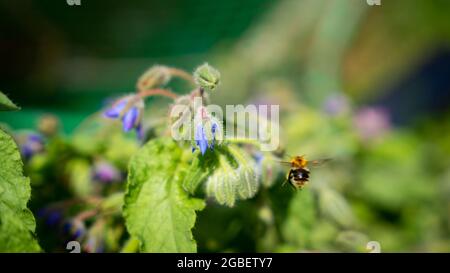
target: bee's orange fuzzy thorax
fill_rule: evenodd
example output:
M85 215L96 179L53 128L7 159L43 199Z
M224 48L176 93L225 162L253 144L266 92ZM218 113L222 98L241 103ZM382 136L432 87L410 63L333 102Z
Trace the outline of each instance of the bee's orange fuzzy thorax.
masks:
M299 168L305 168L307 164L307 160L303 157L305 156L295 156L290 162L292 167Z

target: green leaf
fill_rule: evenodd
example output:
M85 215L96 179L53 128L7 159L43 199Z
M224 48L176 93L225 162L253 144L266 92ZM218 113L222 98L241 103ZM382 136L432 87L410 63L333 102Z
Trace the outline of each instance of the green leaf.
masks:
M204 201L199 199L189 197L183 189L182 184L188 165L184 162L182 149L170 139L157 139L149 142L131 159L129 169L127 190L124 205L124 215L128 232L140 241L140 249L144 252L196 252L196 243L191 232L196 220L196 210L204 209Z
M9 98L0 91L0 111L9 111L20 110L20 107L16 106Z
M29 178L23 176L23 164L17 146L11 137L0 129L0 224L0 252L39 252L40 248L34 236L35 226L35 220L31 212L27 207L27 203L30 198L31 190Z

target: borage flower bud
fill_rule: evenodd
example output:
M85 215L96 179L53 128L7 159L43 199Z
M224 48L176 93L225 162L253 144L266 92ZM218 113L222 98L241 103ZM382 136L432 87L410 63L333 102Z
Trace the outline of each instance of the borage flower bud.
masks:
M50 114L46 114L39 118L38 124L37 125L39 132L48 137L54 136L56 133L57 135L60 125L59 119L55 116Z
M216 89L220 82L220 75L219 71L214 68L207 63L205 63L197 68L194 73L194 80L195 82L199 87L209 91L212 91Z
M170 72L168 68L164 66L157 65L150 68L138 79L137 86L138 90L143 90L152 88L157 86L164 85L170 80L171 76Z
M111 108L107 109L104 113L105 117L114 119L121 118L123 125L123 131L128 132L134 128L136 129L139 138L142 138L142 114L144 107L144 101L140 98L131 95L123 98L114 103Z
M240 148L235 146L230 145L226 147L230 155L219 155L219 165L208 179L206 183L206 192L209 197L214 197L220 205L221 204L226 205L230 207L234 206L236 200L241 199L243 200L251 198L255 195L259 187L257 174L254 171L255 162Z

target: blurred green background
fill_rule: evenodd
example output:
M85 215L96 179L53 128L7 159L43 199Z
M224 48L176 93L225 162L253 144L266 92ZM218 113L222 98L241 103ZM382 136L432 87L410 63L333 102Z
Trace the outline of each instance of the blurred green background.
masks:
M108 98L134 91L136 81L140 74L155 63L178 67L191 71L206 60L222 72L222 86L213 96L214 103L224 104L262 102L279 104L282 112L282 137L289 154L303 153L318 155L330 154L343 159L343 164L323 181L336 180L329 183L348 200L354 213L360 222L356 226L372 239L381 241L386 249L392 251L450 251L450 137L449 107L450 103L450 0L381 0L381 6L369 6L365 0L311 0L143 1L95 1L81 0L81 6L69 6L65 1L42 0L38 1L0 1L0 89L22 108L20 112L1 113L0 120L15 129L34 128L40 114L51 113L60 118L64 132L68 134L87 116L103 107ZM290 244L265 249L272 251L288 251L298 249L329 249L327 243L338 234L328 223L304 215L299 206L308 206L308 198L294 199L287 212L278 212L289 220L283 232ZM323 116L324 107L350 108L343 117ZM288 229L304 231L308 239L293 238ZM355 240L355 234L340 234L343 242ZM302 215L302 222L298 223L284 214ZM183 85L174 84L174 92L181 92ZM205 243L202 250L218 250ZM346 215L334 216L346 222ZM247 246L239 249L250 251L256 250ZM323 196L335 196L321 190ZM322 207L329 207L322 197Z
M65 130L69 132L86 116L100 108L105 97L134 91L135 80L146 69L156 63L180 67L191 71L197 65L209 59L221 48L229 48L274 4L269 1L254 0L248 1L224 1L217 3L205 0L193 1L98 1L82 1L81 6L69 6L65 0L57 1L1 1L0 7L1 59L3 64L1 72L1 89L23 107L23 111L9 115L2 115L1 119L18 128L34 126L36 115L43 112L50 112L58 115L63 121Z
M231 1L140 1L126 2L96 1L83 1L80 6L70 6L64 1L0 1L1 59L3 64L0 73L1 89L23 108L22 112L2 115L1 119L18 128L30 127L34 124L36 115L43 112L55 113L63 119L65 131L70 132L82 118L99 108L106 97L133 91L136 77L155 62L176 66L190 70L207 59L222 71L226 87L239 88L239 92L227 91L222 97L241 99L266 75L282 75L298 84L297 92L321 97L334 89L342 91L362 102L390 99L386 93L399 93L389 105L398 107L397 100L406 105L396 112L418 115L409 111L434 112L448 107L448 83L445 79L448 73L450 28L447 18L450 5L446 0L387 1L380 6L368 6L364 0L310 1L271 1L265 0Z

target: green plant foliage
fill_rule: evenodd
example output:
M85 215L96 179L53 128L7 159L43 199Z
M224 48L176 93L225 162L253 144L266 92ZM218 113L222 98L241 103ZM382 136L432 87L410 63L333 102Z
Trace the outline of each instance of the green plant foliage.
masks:
M11 137L1 130L0 131L0 229L0 252L39 252L40 248L35 238L34 232L35 230L35 220L31 211L27 208L27 204L30 198L31 190L29 178L23 176L23 166L17 146Z
M9 98L0 91L0 111L11 111L18 110L21 108L17 106L9 99Z
M67 163L67 174L70 180L70 188L75 196L81 197L85 197L92 194L93 184L91 180L90 165L88 161L80 159L75 159Z
M218 166L214 173L208 178L206 189L208 196L214 197L219 203L230 207L234 206L236 200L241 199L243 200L251 198L255 195L259 187L258 177L255 171L256 167L255 162L240 148L234 145L230 145L221 150L218 161Z
M203 65L192 75L182 70L164 66L155 66L143 74L137 82L137 92L120 97L107 108L86 118L69 137L57 131L47 134L38 126L35 130L7 131L14 135L24 159L24 172L31 180L33 192L29 207L37 216L36 228L40 247L34 238L34 219L27 207L30 196L29 179L23 177L19 151L8 135L1 131L0 146L0 251L36 251L63 252L67 241L76 238L84 252L273 252L369 252L368 242L379 243L382 252L403 251L449 251L449 204L450 189L449 148L450 121L426 122L421 128L397 128L377 112L369 109L373 116L361 126L361 111L355 111L352 100L336 90L331 97L331 106L325 102L323 109L302 99L297 100L283 79L266 79L266 75L257 78L268 83L272 99L258 98L269 103L283 105L282 101L288 102L288 107L280 107L280 135L270 140L280 140L280 146L274 151L263 151L262 141L243 134L237 138L227 135L226 128L241 126L236 120L233 125L229 116L220 116L209 108L212 95L209 90L217 87L220 75L213 67ZM310 181L301 189L295 190L286 183L286 176L293 167L288 161L295 155L305 155ZM167 107L158 107L150 99L143 110L144 99L156 95L171 99L168 110L183 106L178 114L167 118ZM181 78L196 87L182 95L170 90L173 78ZM168 133L178 127L181 138L172 138ZM317 166L312 161L331 157L324 165ZM277 125L270 120L270 126L258 126L265 130ZM376 126L367 130L366 124Z
M183 150L179 148L175 142L165 139L157 139L149 142L132 158L130 164L127 191L125 196L124 213L127 228L131 235L139 239L141 252L195 252L197 248L191 232L195 222L196 216L195 211L203 209L205 203L201 200L189 197L182 186L182 182L188 168L188 164L182 160Z
M287 215L282 227L283 238L291 245L299 249L311 248L311 235L314 225L317 220L317 214L315 202L313 194L310 189L305 189L294 196L290 201Z
M203 157L199 157L198 154L195 154L183 180L183 188L190 193L193 194L195 193L199 185L206 180L209 176L213 172L217 165L217 159L215 154L208 154Z

